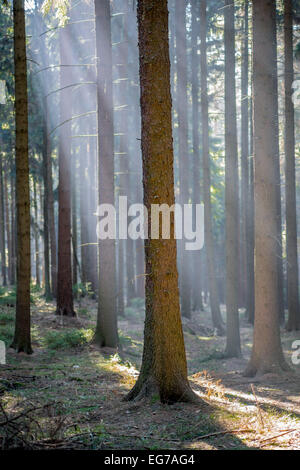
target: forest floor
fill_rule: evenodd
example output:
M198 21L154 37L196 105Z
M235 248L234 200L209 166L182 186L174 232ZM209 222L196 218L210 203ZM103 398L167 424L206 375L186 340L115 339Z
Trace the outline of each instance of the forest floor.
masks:
M293 373L281 375L268 374L258 379L249 380L242 375L251 350L252 330L241 315L241 333L243 348L243 359L226 359L222 356L226 338L215 336L211 326L209 312L195 312L192 320L183 320L188 363L191 385L202 400L197 404L177 404L169 406L160 404L158 396L144 402L127 402L123 400L137 378L142 350L144 312L140 299L134 299L119 322L121 350L99 349L91 341L96 315L96 301L84 298L76 302L77 319L58 318L54 315L55 305L33 293L32 318L33 354L29 356L7 349L7 365L0 365L0 448L67 449L150 449L209 449L300 449L300 365L293 368ZM0 338L8 344L13 334L14 306L3 302L0 306ZM300 334L288 333L282 331L283 346L287 359L291 365L292 341L300 338Z

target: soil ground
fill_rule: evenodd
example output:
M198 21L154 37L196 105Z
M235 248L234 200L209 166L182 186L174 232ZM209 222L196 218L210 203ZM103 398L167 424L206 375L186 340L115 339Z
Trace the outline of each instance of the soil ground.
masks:
M194 312L192 320L183 319L186 348L191 385L201 399L198 405L180 404L169 406L160 404L158 396L144 402L127 402L123 400L137 378L142 349L144 312L140 299L135 299L119 322L121 350L100 349L91 342L96 316L96 302L88 297L76 302L77 319L58 318L54 313L54 303L46 302L40 295L35 294L32 309L32 330L34 355L28 356L8 350L6 365L0 365L0 446L4 448L27 447L35 449L206 449L300 449L300 366L294 366L292 373L280 375L269 374L253 380L245 379L242 374L250 355L252 339L252 329L246 322L241 311L241 333L244 356L240 359L225 359L222 355L225 345L225 338L214 335L209 312ZM9 340L13 330L14 306L1 305L0 310L0 339ZM300 338L300 333L287 333L282 330L282 343L287 360L291 366L292 342Z

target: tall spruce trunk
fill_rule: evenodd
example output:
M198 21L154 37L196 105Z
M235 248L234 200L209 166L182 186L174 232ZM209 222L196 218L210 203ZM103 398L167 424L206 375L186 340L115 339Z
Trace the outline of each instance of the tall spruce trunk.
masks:
M16 202L16 189L14 173L13 168L13 162L11 159L10 164L10 209L11 215L10 220L11 218L11 284L14 285L16 284L16 261L17 245L16 222L15 212Z
M45 147L46 157L45 164L47 168L46 181L47 200L48 214L47 213L48 221L48 226L50 241L50 246L51 266L50 270L51 278L51 294L55 299L57 295L57 250L56 231L55 227L54 204L53 183L52 168L51 145L49 134L50 129L49 122L49 110L47 104L46 98L45 100L45 116L46 122L45 129L47 133L47 136L45 136Z
M77 247L78 243L77 242L77 189L76 191L77 185L77 178L76 161L77 163L76 153L74 152L72 160L72 172L71 176L72 186L71 190L72 222L72 279L73 285L76 285L78 281L78 266Z
M248 97L249 77L249 11L249 2L246 0L244 6L243 34L242 49L241 74L241 189L240 187L241 201L240 212L241 218L240 247L240 288L239 303L241 307L246 307L246 313L248 310L247 302L248 294L248 275L249 263L248 256L249 252L248 248L249 240L249 215L248 211L249 205L248 199L249 195L249 101Z
M1 270L3 286L7 286L6 258L5 231L5 218L4 199L3 176L3 171L2 156L0 153L0 230L1 252Z
M248 230L247 257L247 267L248 265L247 276L247 319L249 323L254 324L255 309L254 276L254 178L253 135L253 86L251 86L250 117L249 115L250 127L249 133L250 133L249 151L250 155L249 162L249 178L248 201L248 219L247 224Z
M40 268L39 247L39 232L38 215L37 194L37 183L35 179L33 179L33 193L34 199L33 203L34 209L34 234L35 248L35 252L36 284L39 288L40 286Z
M225 26L224 32L225 46L225 202L226 224L226 305L227 323L226 328L227 338L225 354L229 357L237 357L241 355L241 351L239 325L239 312L238 308L239 300L239 201L238 174L237 135L236 108L235 69L235 37L234 14L234 4L233 0L225 0L225 8L224 12Z
M98 176L99 204L109 204L114 205L114 135L113 112L112 63L110 0L95 0L96 42L97 72L97 106L98 128ZM98 242L99 250L99 281L97 322L95 336L95 340L100 346L117 347L118 340L116 302L115 240L107 238Z
M206 264L208 268L208 286L210 297L210 303L213 325L219 335L223 335L225 331L220 311L219 299L216 276L214 245L212 223L212 214L210 189L211 185L209 146L209 118L208 114L207 67L207 50L206 39L207 29L206 6L206 0L202 0L200 4L200 36L201 40L200 47L201 73L201 106L202 128L202 139L203 189L204 211L205 241L207 259Z
M200 179L200 168L199 135L199 65L198 44L197 44L199 33L198 13L199 9L197 0L192 0L192 52L191 57L192 79L192 117L193 127L192 132L193 154L193 204L199 204L201 200ZM192 260L193 266L193 296L193 310L203 310L202 291L202 267L203 257L201 252L194 252Z
M43 232L44 254L44 280L45 296L46 300L51 300L50 273L49 246L49 213L48 208L49 188L48 184L49 180L48 176L49 168L48 152L49 142L49 128L47 114L48 116L47 97L44 100L44 110L43 137L43 151L42 155L43 163L43 177L44 187L43 210Z
M292 86L294 78L293 63L293 15L292 0L285 0L284 5L284 32L285 54L285 174L286 182L285 186L286 190L286 227L287 235L286 240L287 262L287 296L288 312L287 331L300 330L299 282L297 243L296 195L295 174L295 131L294 108L292 97Z
M5 213L5 227L7 243L7 247L8 269L8 281L11 286L12 283L12 257L11 234L10 213L9 208L8 189L9 173L8 166L7 162L5 162L4 173L4 191Z
M70 112L71 106L71 102L69 89L65 89L60 92L60 121L62 125L60 128L59 145L59 188L58 241L58 264L57 287L57 305L56 312L58 315L71 316L75 316L73 305L72 278L71 255L71 125L70 121L71 117ZM61 64L60 73L60 87L63 88L69 85L69 77L68 68L63 65L68 65L69 53L71 42L69 26L68 24L60 30L60 60Z
M176 264L176 241L174 237L174 217L171 223L171 239L151 239L151 220L150 216L151 204L160 204L165 203L171 206L175 203L174 189L172 127L171 108L170 69L168 38L168 17L167 0L138 0L138 11L139 51L141 99L144 204L148 211L149 237L145 242L146 282L146 311L143 358L139 378L127 398L132 399L158 393L162 402L167 403L194 400L196 396L190 388L187 377L187 368L180 312L177 265Z
M253 89L254 111L254 127L255 185L254 189L255 199L255 310L253 346L251 358L245 372L245 376L253 376L271 372L277 373L288 368L284 358L280 339L279 316L279 299L277 293L278 286L277 243L277 218L278 210L276 189L277 181L277 175L276 162L274 158L274 143L277 139L276 130L276 104L274 98L277 92L276 43L276 16L275 3L268 0L253 0Z
M30 329L30 202L29 179L28 136L28 109L27 86L26 45L25 18L24 4L23 0L14 0L13 5L14 31L14 55L15 77L15 109L16 131L16 192L18 248L17 255L17 283L16 306L16 317L14 338L11 347L18 352L32 353Z
M188 204L189 200L189 184L188 177L189 173L188 134L188 117L187 113L188 108L187 97L187 61L186 26L186 2L179 0L175 0L175 23L176 45L176 61L177 84L176 95L178 119L178 152L179 168L180 196L179 201L181 205ZM190 269L188 264L189 254L184 248L184 244L182 240L179 243L180 250L179 251L179 271L180 287L181 307L182 315L187 318L191 318L191 304L190 300L191 296L190 283Z

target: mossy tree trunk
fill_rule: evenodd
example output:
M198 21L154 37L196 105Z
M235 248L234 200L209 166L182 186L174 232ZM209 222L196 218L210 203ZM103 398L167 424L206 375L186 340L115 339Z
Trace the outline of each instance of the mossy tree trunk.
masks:
M277 176L276 162L274 156L274 146L277 138L276 131L276 104L274 98L277 92L276 45L276 18L275 3L268 0L253 0L253 89L254 111L254 141L255 175L254 185L255 207L255 305L254 338L251 358L245 372L246 377L269 372L279 372L288 368L284 358L280 339L279 316L280 307L277 292L278 285L277 244L277 196L276 192Z
M168 41L168 17L167 0L138 0L138 20L141 102L144 204L149 212L149 239L145 240L146 282L146 315L144 337L144 347L142 365L138 380L128 396L128 400L158 393L161 401L165 403L194 400L196 396L190 388L187 377L187 368L183 335L180 313L177 266L176 262L176 241L174 237L174 219L171 224L171 239L151 239L151 223L150 216L151 204L160 204L165 203L171 206L175 203L174 192L172 124L171 119L170 65Z
M16 130L16 195L17 217L17 235L18 239L17 258L17 284L16 307L16 317L14 338L11 346L18 352L32 353L31 345L30 324L30 203L29 180L28 137L28 109L27 86L26 43L24 2L21 0L14 0L13 5L14 29L14 55L15 77L15 108Z

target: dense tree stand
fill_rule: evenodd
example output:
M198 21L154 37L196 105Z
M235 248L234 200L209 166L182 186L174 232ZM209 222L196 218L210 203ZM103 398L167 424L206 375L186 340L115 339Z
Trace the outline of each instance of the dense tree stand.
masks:
M276 165L274 148L277 137L276 133L277 127L273 121L276 117L276 104L274 98L277 86L276 75L276 55L274 51L276 44L275 13L275 3L268 0L253 0L253 91L254 113L254 153L255 175L254 187L255 203L255 305L254 338L251 360L245 372L246 376L260 375L269 372L278 372L288 370L288 366L285 362L281 346L279 325L280 307L277 292L278 285L277 252L277 232Z
M159 394L162 403L172 403L178 401L197 401L197 396L190 388L187 377L187 368L179 302L178 277L176 262L176 241L174 237L174 218L171 222L171 239L167 240L149 238L145 244L146 284L146 314L144 348L141 372L136 384L127 397L128 400ZM168 19L167 0L139 0L138 7L141 102L144 203L148 210L149 236L151 232L151 223L150 214L151 204L167 204L171 207L175 201L174 193L173 152L171 113L170 70L168 39Z

